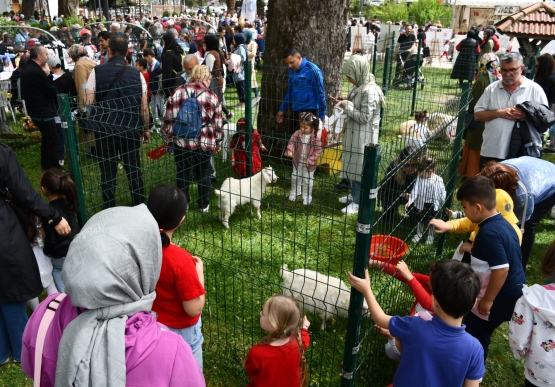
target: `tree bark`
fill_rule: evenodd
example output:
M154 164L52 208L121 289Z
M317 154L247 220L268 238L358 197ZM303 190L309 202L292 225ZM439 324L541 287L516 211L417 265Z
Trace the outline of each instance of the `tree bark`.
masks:
M21 9L20 13L24 15L26 20L28 20L32 15L33 17L34 7L34 0L22 0L21 5Z
M285 66L282 57L282 53L287 47L295 46L299 48L303 57L314 63L322 70L326 95L340 95L343 61L346 48L346 26L349 4L349 0L269 0L267 13L268 25L265 37L265 46L261 92L262 97L258 119L258 130L266 136L288 140L287 119L293 116L292 111L286 112L282 125L276 123L276 115L287 90L288 70ZM283 144L275 143L272 150L273 155L281 155ZM330 110L330 100L327 99L328 115Z
M234 0L228 0L226 1L227 7L227 13L230 13L232 16L235 11L235 5L236 1Z

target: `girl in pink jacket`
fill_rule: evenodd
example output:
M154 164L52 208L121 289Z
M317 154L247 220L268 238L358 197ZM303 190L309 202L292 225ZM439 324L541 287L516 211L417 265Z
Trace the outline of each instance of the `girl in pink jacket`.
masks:
M300 130L297 130L291 137L284 156L293 158L293 170L291 178L291 189L289 197L289 201L295 201L302 192L303 204L308 206L312 201L312 192L314 180L314 173L316 169L318 160L323 150L318 134L319 121L316 116L308 112L301 112L299 116L300 122Z

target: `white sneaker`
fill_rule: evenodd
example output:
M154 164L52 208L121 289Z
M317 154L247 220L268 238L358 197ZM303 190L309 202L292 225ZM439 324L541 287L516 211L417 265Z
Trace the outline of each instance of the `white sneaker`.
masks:
M358 213L359 205L354 203L350 203L347 207L343 208L341 211L346 214L354 214Z
M338 201L343 204L348 204L353 202L353 197L350 193L349 195L339 198L339 200Z
M209 205L208 205L203 209L201 209L201 212L206 213L209 211Z
M303 205L310 205L312 201L312 198L310 197L308 198L304 198L303 201Z

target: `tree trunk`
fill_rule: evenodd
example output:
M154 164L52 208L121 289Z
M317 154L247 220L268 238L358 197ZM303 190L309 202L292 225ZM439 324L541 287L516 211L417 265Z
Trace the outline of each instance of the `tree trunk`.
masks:
M26 20L28 20L32 15L33 17L34 7L34 0L22 0L21 5L21 9L20 13L24 15Z
M231 14L232 16L235 11L235 0L228 0L226 1L227 7L227 12Z
M261 92L262 97L258 119L258 130L266 136L280 138L284 141L289 140L289 131L287 127L287 119L293 116L291 110L285 113L283 124L276 124L276 115L287 90L288 70L285 66L282 57L282 53L287 47L295 46L299 48L303 57L317 65L322 70L326 95L340 95L342 76L341 72L346 48L346 28L349 0L269 0L267 13L268 25L265 37L265 46ZM284 145L280 140L272 145L272 154L276 156L282 154ZM327 103L329 116L331 103L328 98Z
M59 0L58 7L58 14L57 16L61 15L65 15L68 16L74 13L72 11L70 8L70 1L66 0Z

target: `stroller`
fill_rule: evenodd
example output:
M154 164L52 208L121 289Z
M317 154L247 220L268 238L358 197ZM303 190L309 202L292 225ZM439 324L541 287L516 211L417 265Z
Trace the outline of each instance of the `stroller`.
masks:
M416 81L420 86L422 90L425 85L425 79L421 69L423 64L424 58L422 51L420 57L420 62L418 68L418 74L416 74L417 60L417 54L415 51L411 51L405 60L403 60L401 54L398 54L398 60L401 64L401 75L400 79L395 79L392 85L393 87L401 89L411 89L414 85Z

